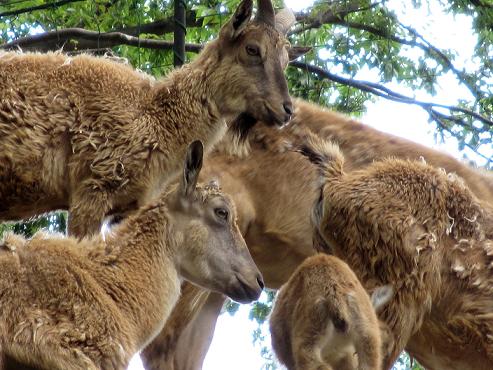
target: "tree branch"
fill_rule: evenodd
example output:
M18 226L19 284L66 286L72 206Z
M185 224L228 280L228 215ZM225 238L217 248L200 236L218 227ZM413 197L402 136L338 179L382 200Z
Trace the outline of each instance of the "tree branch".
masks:
M118 32L101 33L80 28L68 28L62 30L45 32L47 33L28 36L0 45L0 49L11 49L20 48L23 50L47 51L61 49L66 51L92 49L109 48L120 45L126 45L151 49L159 49L170 50L173 46L173 41L169 41L149 39L144 39ZM201 51L202 45L189 43L185 46L186 51L197 52Z
M410 26L407 26L396 20L398 24L416 38L421 40L425 45L419 44L417 46L429 54L433 53L438 56L438 58L442 60L442 64L451 70L465 86L466 86L476 99L481 99L483 95L475 86L470 84L468 80L468 76L465 72L461 71L456 68L448 57L439 49L433 45L428 41L419 33L415 29Z
M298 34L306 30L318 28L325 24L336 24L342 21L348 14L369 10L381 4L378 2L366 7L359 7L359 4L355 3L350 3L335 9L331 8L324 12L314 15L308 15L300 13L296 15L296 21L302 25L287 33L290 35Z
M174 21L172 16L168 18L161 19L153 22L145 23L139 26L134 26L122 28L115 29L110 32L119 32L124 33L128 35L137 36L140 34L149 34L162 35L173 32L174 28ZM196 12L192 10L186 12L186 22L187 28L192 28L201 27L203 22L202 22L205 17L196 17Z
M363 91L365 91L392 101L403 103L416 105L421 107L428 112L431 108L438 114L444 115L434 109L437 108L441 108L449 110L451 112L457 112L466 114L491 127L493 127L493 121L471 110L465 108L430 102L421 101L395 92L384 86L376 83L366 81L350 79L333 74L326 70L317 66L301 62L294 61L289 64L292 66L316 74L320 77L348 86L354 87ZM450 115L446 118L455 122L453 123L457 123L459 118Z
M412 36L411 40L391 34L386 30L375 27L370 25L344 20L344 17L349 14L355 12L368 10L379 5L379 3L375 3L365 8L355 8L347 12L335 13L328 11L321 14L316 19L301 27L296 28L289 34L298 34L307 30L315 28L319 28L324 24L333 24L367 32L379 37L405 45L418 48L424 51L426 55L434 59L454 73L460 82L464 84L477 100L482 98L483 94L469 80L469 76L464 72L455 67L450 59L446 55L446 54L429 42L413 28L403 24L393 17L392 18L397 24L408 32ZM415 41L420 39L421 42Z
M80 2L86 0L61 0L61 1L39 5L37 6L24 8L0 13L0 17L9 16L14 16L19 15L25 13L33 12L33 11L59 7L70 3Z
M436 122L439 127L444 131L448 132L452 136L457 138L457 136L448 126L441 118L440 116L436 114L436 111L431 110L427 113L429 113L431 119ZM488 166L493 162L493 158L486 156L479 152L477 148L474 147L466 142L462 140L463 145L470 149L479 156L486 160L486 167L490 167Z

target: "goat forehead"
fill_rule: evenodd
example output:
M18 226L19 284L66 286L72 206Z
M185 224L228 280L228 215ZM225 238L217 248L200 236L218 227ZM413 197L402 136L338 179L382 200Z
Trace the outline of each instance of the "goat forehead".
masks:
M205 200L206 203L211 203L217 205L224 205L234 211L234 204L231 198L225 194L223 193L211 193L213 194L209 194Z
M225 206L229 208L234 215L235 209L233 203L229 196L215 189L206 189L202 188L197 194L196 201L199 201L200 205L197 206L200 208L206 208L209 206Z
M199 199L204 203L208 203L211 199L219 197L223 197L223 194L221 190L217 184L213 183L209 183L208 185L197 187L197 194Z
M243 34L243 38L247 40L250 39L254 39L266 43L273 45L277 48L286 47L287 41L285 37L272 27L268 25L262 23L252 22L245 30Z

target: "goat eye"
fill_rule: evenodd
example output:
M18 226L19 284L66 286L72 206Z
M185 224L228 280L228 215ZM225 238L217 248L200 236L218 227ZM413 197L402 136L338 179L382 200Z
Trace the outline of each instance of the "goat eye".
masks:
M260 51L258 46L254 45L247 45L246 47L246 51L248 55L253 56L258 56L260 55Z
M214 211L217 217L224 220L227 220L228 216L228 211L226 209L222 208L216 208Z

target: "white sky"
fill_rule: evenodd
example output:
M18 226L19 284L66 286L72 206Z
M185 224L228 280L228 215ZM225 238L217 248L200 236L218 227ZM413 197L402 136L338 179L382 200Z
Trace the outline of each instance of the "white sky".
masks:
M260 347L252 344L252 331L258 327L256 323L248 319L250 306L243 305L234 317L224 314L219 318L214 338L211 347L204 364L203 370L260 370L264 361L260 355ZM428 9L432 15L427 14L427 9L414 10L411 5L405 6L406 2L397 0L391 0L386 4L396 11L402 23L410 25L427 37L428 41L440 48L449 48L461 51L456 64L459 68L470 65L472 52L476 39L472 33L470 19L464 16L452 16L441 14L437 6L432 6ZM391 133L449 153L457 158L461 158L455 140L448 140L444 143L436 143L434 139L434 127L427 122L427 114L418 107L395 103L381 99L367 105L367 112L361 120L365 123L385 132ZM469 97L468 92L465 88L459 86L454 77L448 76L441 79L437 95L432 97L420 91L415 92L404 89L396 83L388 86L396 91L410 95L414 94L418 98L424 100L431 100L447 104L455 104L460 97ZM299 10L311 5L313 1L285 0L286 5L295 10ZM358 74L356 78L372 81L376 81L376 75L374 71L367 71ZM142 369L138 357L129 369L135 370ZM264 345L270 345L270 339L267 338ZM267 334L267 326L264 325L263 332ZM471 158L475 157L468 153Z

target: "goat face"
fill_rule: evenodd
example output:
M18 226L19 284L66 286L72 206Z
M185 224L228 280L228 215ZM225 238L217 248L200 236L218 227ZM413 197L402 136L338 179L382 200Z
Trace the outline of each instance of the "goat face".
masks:
M203 147L199 140L189 146L184 174L175 204L176 223L182 237L181 250L177 251L179 271L182 276L188 280L202 287L222 293L241 303L247 303L258 298L264 286L262 277L252 258L236 223L236 211L230 197L223 193L215 182L202 186L196 186L202 163Z
M282 125L289 121L293 110L284 73L290 56L294 56L285 37L286 32L294 21L294 16L289 11L281 11L276 18L270 0L258 0L259 8L255 19L250 21L252 10L252 0L244 0L240 5L231 19L223 27L220 32L216 47L223 71L218 76L228 83L222 94L221 104L223 110L231 112L243 111L243 119L240 125L245 124L250 127L258 119L270 124Z

